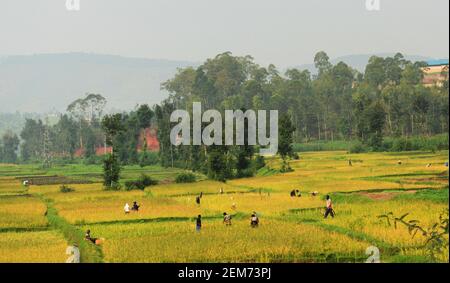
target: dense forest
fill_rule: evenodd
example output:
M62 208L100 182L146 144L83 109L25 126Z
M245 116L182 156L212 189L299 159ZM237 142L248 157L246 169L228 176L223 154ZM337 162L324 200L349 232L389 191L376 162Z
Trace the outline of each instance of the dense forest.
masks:
M251 56L240 57L227 53L220 54L196 68L181 68L173 78L162 84L162 88L169 92L169 97L157 106L139 105L132 111L109 116L103 113L107 101L101 94L88 94L70 104L57 122L51 125L39 119L27 119L20 135L9 132L4 133L0 142L0 161L9 163L20 162L40 162L47 166L56 160L63 159L73 163L77 151L85 162L101 162L95 151L98 146L113 147L113 154L121 164L134 164L149 165L158 162L164 166L175 166L204 172L214 179L225 179L251 175L264 164L264 158L257 156L256 148L249 146L172 146L169 135L172 125L169 118L173 110L182 109L192 112L192 102L201 102L204 109L280 110L279 154L285 159L297 157L292 148L293 143L321 141L359 140L353 151L373 151L410 149L386 144L386 137L402 142L414 137L444 137L444 147L441 143L437 149L448 148L449 110L448 78L443 84L430 87L422 86L424 62L409 62L399 53L392 57L371 57L363 74L342 62L332 65L326 52L318 52L314 59L317 75L304 70L290 69L282 73L274 66L263 67L255 63ZM140 131L151 126L157 127L160 146L158 156L143 149L137 150ZM110 119L109 128L104 119ZM108 129L117 129L108 134Z

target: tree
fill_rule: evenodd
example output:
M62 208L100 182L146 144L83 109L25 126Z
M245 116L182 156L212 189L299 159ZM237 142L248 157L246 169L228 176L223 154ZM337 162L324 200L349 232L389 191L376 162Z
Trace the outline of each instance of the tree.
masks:
M63 156L69 155L71 159L73 159L77 144L77 131L76 133L77 127L75 121L67 115L61 115L61 116L58 122L53 128L54 142L53 141L54 146L54 150L58 152Z
M318 71L318 77L320 77L331 69L332 65L329 61L329 58L326 52L322 51L321 51L317 53L314 58L314 64L316 68Z
M154 116L154 113L147 104L142 104L144 105L140 105L136 112L137 117L139 124L139 128L142 129L148 128L151 124L151 121Z
M362 142L376 149L382 148L381 147L383 139L383 130L385 125L386 115L383 105L379 101L375 101L366 108L362 114L362 124L360 130L360 135Z
M17 152L19 145L20 142L18 136L9 131L4 134L2 138L2 142L3 146L1 147L0 148L0 162L9 163L16 163L18 158L17 156Z
M114 137L122 131L123 131L122 118L122 114L116 114L112 115L107 115L103 117L101 125L103 129L106 134L106 143L113 148L112 153L107 155L107 156L104 160L103 168L104 174L103 173L104 181L104 186L109 189L117 187L119 182L121 168L115 152L113 143Z
M85 149L85 140L93 137L86 137L85 134L89 134L93 131L84 131L85 128L90 127L94 127L98 126L99 119L101 118L104 108L107 102L105 98L99 94L86 93L86 97L77 99L68 105L67 112L69 112L73 118L77 120L79 124L79 144L80 148Z
M42 155L43 151L45 126L43 124L41 120L26 119L25 124L20 134L20 136L23 141L21 148L22 159L25 161L28 161L32 159L39 159Z
M291 156L294 154L292 145L293 141L293 133L295 130L295 128L291 121L291 118L289 114L284 114L280 117L279 126L279 133L278 148L278 152L282 159L283 163L282 171L291 170L287 162L287 157Z

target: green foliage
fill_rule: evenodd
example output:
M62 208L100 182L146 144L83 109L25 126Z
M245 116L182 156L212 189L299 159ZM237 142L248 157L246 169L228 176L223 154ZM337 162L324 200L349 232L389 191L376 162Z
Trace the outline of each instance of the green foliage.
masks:
M439 189L430 189L420 190L413 194L400 194L394 198L396 199L409 200L409 201L418 200L425 200L433 202L442 203L448 203L449 201L449 193L448 186L447 188Z
M175 182L178 183L191 183L196 182L196 176L193 174L188 172L186 173L182 173L177 175L175 179Z
M256 171L257 170L258 170L266 166L265 160L263 156L259 155L257 155L254 161Z
M398 217L391 212L387 213L388 214L378 216L379 218L386 219L388 225L393 225L397 230L398 224L406 226L411 237L415 237L416 233L421 233L426 239L423 246L428 252L430 258L433 262L437 262L437 255L441 253L448 248L449 244L448 240L449 228L449 212L450 211L446 210L439 215L439 220L430 227L426 228L422 226L418 220L406 220L409 213L403 215Z
M132 190L144 190L145 188L145 187L142 182L136 181L126 181L125 184L125 190L129 191Z
M150 176L143 174L142 174L138 180L140 182L146 187L158 184L158 182L150 177Z
M62 193L68 193L73 192L76 190L72 188L65 185L61 185L59 191Z
M207 173L208 177L214 180L225 182L228 179L232 178L232 165L231 161L228 157L226 148L223 146L212 146L208 149L207 162Z
M146 150L145 150L139 154L139 165L142 167L154 165L158 164L159 160L159 157L157 152L150 152Z
M293 138L293 133L295 130L295 128L291 120L291 116L287 114L283 114L280 119L279 124L279 131L278 148L278 152L284 161L288 156L292 156L293 152L293 146L292 148Z
M294 143L293 146L293 151L296 152L301 152L322 151L349 151L356 143L360 143L359 141L353 140L346 141L344 140L337 140L333 141L313 141L302 143Z
M143 190L147 187L154 185L156 185L158 182L150 177L150 176L143 174L142 174L138 180L130 181L126 181L125 184L125 190L129 191L132 190Z
M351 147L349 151L351 153L362 153L367 152L369 151L368 147L364 145L360 142L358 142L351 146Z
M17 135L9 131L7 131L7 132L3 134L2 139L0 142L0 162L9 163L16 163L18 160L17 151L20 143L19 139Z
M110 154L105 157L103 164L103 184L106 188L110 188L111 189L116 188L119 183L121 167L117 158L115 154Z
M75 226L68 223L64 218L59 216L51 201L45 200L48 208L46 216L51 227L60 231L61 231L65 238L69 244L75 244L79 247L80 253L80 261L83 263L99 263L103 262L103 256L100 248L89 241L84 240L84 232Z
M398 152L403 151L417 151L419 150L424 151L428 151L449 150L449 139L448 134L443 134L429 137L423 136L405 137L391 138L387 138L383 145L386 151Z

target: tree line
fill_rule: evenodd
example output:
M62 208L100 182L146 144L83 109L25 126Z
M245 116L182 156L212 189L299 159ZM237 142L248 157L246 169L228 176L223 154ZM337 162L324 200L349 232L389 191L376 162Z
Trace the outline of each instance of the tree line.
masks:
M146 165L157 162L166 167L179 167L202 172L214 179L221 180L252 175L264 165L264 159L256 153L258 147L246 145L236 146L175 146L170 143L170 130L174 126L169 117L176 108L191 111L193 102L201 102L204 108L222 111L226 109L279 110L279 153L283 160L282 170L290 170L287 159L297 157L292 148L292 142L359 140L362 145L373 150L381 150L384 137L432 136L439 134L448 134L448 79L441 85L426 87L422 85L424 62L410 62L399 53L391 57L384 58L373 56L362 73L341 62L333 65L324 51L317 53L314 58L317 74L311 74L308 70L289 69L282 73L273 65L263 67L255 63L251 56L235 56L227 52L207 60L201 66L179 69L174 77L162 84L162 88L169 93L169 97L159 104L151 107L145 104L138 106L132 111L109 115L104 115L106 100L101 94L89 94L71 103L56 124L51 125L38 119L27 119L20 136L7 132L0 141L0 162L38 161L48 165L56 158L74 159L76 151L87 162L100 162L95 152L97 147L113 148L112 156L121 164L137 164ZM157 158L145 150L137 151L140 131L152 125L157 127L160 150Z

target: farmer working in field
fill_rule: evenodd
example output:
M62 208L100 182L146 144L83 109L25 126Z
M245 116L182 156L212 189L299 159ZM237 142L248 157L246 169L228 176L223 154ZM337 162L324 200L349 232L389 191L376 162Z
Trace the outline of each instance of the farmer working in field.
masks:
M124 207L124 210L125 214L129 214L130 212L130 207L128 203L126 203Z
M90 234L91 231L89 230L87 230L85 236L85 240L91 241L92 243L96 244L97 239L96 238L92 238Z
M223 217L223 223L228 226L231 225L231 215L230 215L225 212L223 214L224 219Z
M253 214L251 216L251 223L250 223L252 228L254 228L258 227L259 223L259 219L256 213L257 212L253 212Z
M201 215L198 215L197 219L196 220L196 230L198 233L201 229L202 224L201 221Z
M132 210L135 211L139 211L140 204L139 206L135 200L133 203Z
M327 218L329 214L334 218L334 211L332 207L332 203L331 199L329 195L327 195L326 198L326 210L324 216L324 218Z

